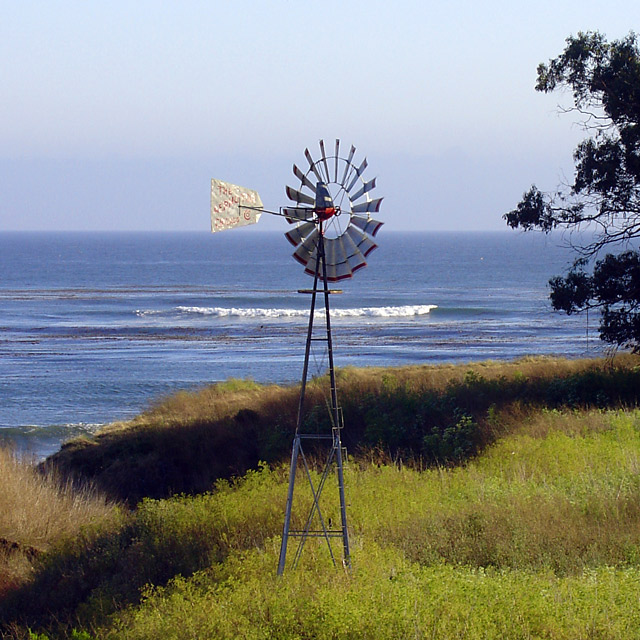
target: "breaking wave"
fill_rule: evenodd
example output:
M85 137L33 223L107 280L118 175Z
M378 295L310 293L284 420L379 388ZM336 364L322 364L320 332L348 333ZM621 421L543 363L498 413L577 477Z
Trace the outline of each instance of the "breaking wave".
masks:
M176 313L187 315L197 315L223 318L227 317L269 319L279 319L308 317L309 309L278 308L246 308L224 307L178 306L171 311L143 310L137 310L136 315L140 317L153 316L164 316ZM400 318L427 315L438 305L405 305L403 306L365 307L353 308L335 308L331 310L332 317L341 318L360 318L364 317L381 318ZM316 310L316 314L323 314L325 309L321 308Z
M260 318L271 318L275 319L304 317L308 316L309 311L305 309L279 308L241 308L180 306L175 309L182 314L194 314L217 317ZM426 315L438 305L406 305L404 306L368 307L336 309L331 309L331 316L340 318L373 317L379 318L408 317ZM324 313L323 309L317 313Z
M105 425L96 423L70 423L66 424L10 426L0 426L0 444L9 445L18 454L23 457L41 460L59 450L61 442L83 436L91 435Z

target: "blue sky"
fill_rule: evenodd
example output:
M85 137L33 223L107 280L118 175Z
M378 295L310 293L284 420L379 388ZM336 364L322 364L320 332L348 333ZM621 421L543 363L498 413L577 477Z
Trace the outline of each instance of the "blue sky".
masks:
M535 93L536 66L563 51L565 37L581 30L599 30L611 39L622 37L640 24L638 1L544 0L534 3L505 0L430 2L408 0L307 2L290 0L215 2L138 0L134 1L0 1L0 230L207 230L209 223L209 178L215 177L257 189L268 208L286 204L284 184L296 184L290 166L302 162L305 146L315 155L318 138L352 144L370 161L366 177L378 176L377 195L386 196L379 216L391 230L504 229L501 215L513 207L532 182L548 190L572 173L572 149L583 134L570 115L558 116L557 105L568 97ZM257 228L281 229L281 219L263 219Z

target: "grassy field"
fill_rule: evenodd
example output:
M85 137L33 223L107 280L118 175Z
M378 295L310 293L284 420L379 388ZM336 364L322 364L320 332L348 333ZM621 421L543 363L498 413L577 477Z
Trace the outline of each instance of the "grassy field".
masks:
M613 366L600 362L532 361L500 365L341 372L341 395L344 407L367 395L379 410L356 429L382 435L373 443L363 438L351 451L345 474L353 559L352 572L332 568L324 545L307 543L299 568L275 576L289 469L282 459L256 465L234 479L214 479L206 492L149 498L122 507L91 491L39 475L4 452L0 472L13 493L49 491L45 499L11 500L3 508L1 536L6 543L0 566L3 577L0 610L4 638L54 638L546 638L640 638L640 413L633 398L638 361L628 358ZM126 425L115 426L94 442L77 443L67 448L76 454L116 443L126 452L126 434L135 439L139 431L189 430L189 425L231 420L240 425L261 419L296 391L232 382L194 395L180 394ZM437 435L416 407L429 405L435 411L447 404L452 421ZM409 437L398 426L383 428L382 409L399 421L413 415ZM293 517L299 519L311 498L300 491ZM338 518L336 505L325 504L326 516ZM400 445L384 437L407 438ZM217 406L208 417L206 403ZM32 533L20 528L29 520ZM442 444L448 427L450 443ZM25 515L24 502L34 503Z

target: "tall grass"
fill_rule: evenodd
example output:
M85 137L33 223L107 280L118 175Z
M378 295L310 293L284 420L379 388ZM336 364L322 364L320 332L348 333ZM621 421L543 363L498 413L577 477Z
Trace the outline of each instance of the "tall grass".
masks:
M33 576L34 566L42 555L60 540L75 536L79 530L102 526L115 517L115 505L87 486L73 486L71 482L58 479L53 475L45 476L37 472L32 464L19 458L9 449L0 447L0 551L0 596L19 585L28 582Z
M485 567L528 569L547 569L563 574L601 565L635 565L640 559L640 475L640 414L577 413L569 414L547 412L532 419L532 432L537 435L541 419L548 423L545 437L536 437L523 426L521 433L507 437L464 466L456 469L433 469L420 473L404 468L384 467L370 471L360 488L361 476L353 477L350 492L353 497L351 511L354 524L366 523L367 534L379 542L398 546L408 558L429 565L443 561ZM382 476L379 483L371 483L367 477L372 473ZM374 516L365 506L377 504ZM387 487L383 497L380 486Z
M126 611L111 629L98 632L100 638L138 640L199 638L267 640L271 638L360 639L385 640L436 638L440 640L473 640L546 638L552 640L632 640L639 637L640 619L637 601L640 572L635 568L619 569L604 567L576 576L559 577L543 572L495 571L445 565L426 567L407 562L396 550L369 545L362 546L363 558L352 575L324 571L318 558L306 564L305 570L278 580L269 572L273 558L271 553L251 552L235 556L229 562L227 577L218 583L206 572L189 579L178 578L165 589L148 590L143 606Z
M329 568L324 547L308 542L301 569L274 580L286 491L288 458L299 390L236 380L165 399L129 423L111 426L96 437L67 444L43 469L61 465L67 478L93 479L104 489L129 501L130 511L118 510L96 493L50 475L42 475L4 451L0 455L0 582L0 632L9 637L28 637L28 626L54 637L67 637L75 626L98 637L386 637L584 637L630 638L640 576L640 412L632 409L640 398L640 360L627 355L613 362L531 359L510 363L338 371L338 386L346 423L345 438L351 454L345 475L355 570L350 576ZM327 380L314 378L309 384L305 430L328 430ZM298 529L312 496L297 490L293 526ZM324 516L338 521L337 503L324 505Z

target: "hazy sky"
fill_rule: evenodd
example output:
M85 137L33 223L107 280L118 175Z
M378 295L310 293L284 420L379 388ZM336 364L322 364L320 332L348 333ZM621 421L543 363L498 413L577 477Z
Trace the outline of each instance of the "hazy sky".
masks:
M640 26L640 5L637 0L540 0L536 3L504 0L430 2L409 0L308 2L304 0L162 1L158 0L62 1L0 0L0 230L207 230L209 225L209 179L215 177L257 189L268 208L286 204L284 185L297 183L291 172L292 162L303 163L306 145L316 156L318 138L356 145L359 157L368 156L367 178L378 176L377 195L386 196L379 216L391 230L505 229L501 215L513 207L532 182L550 190L572 170L572 149L583 134L569 116L559 116L556 108L563 96L535 93L536 66L562 52L566 36L597 29L613 40ZM280 218L263 219L257 228L286 228Z

